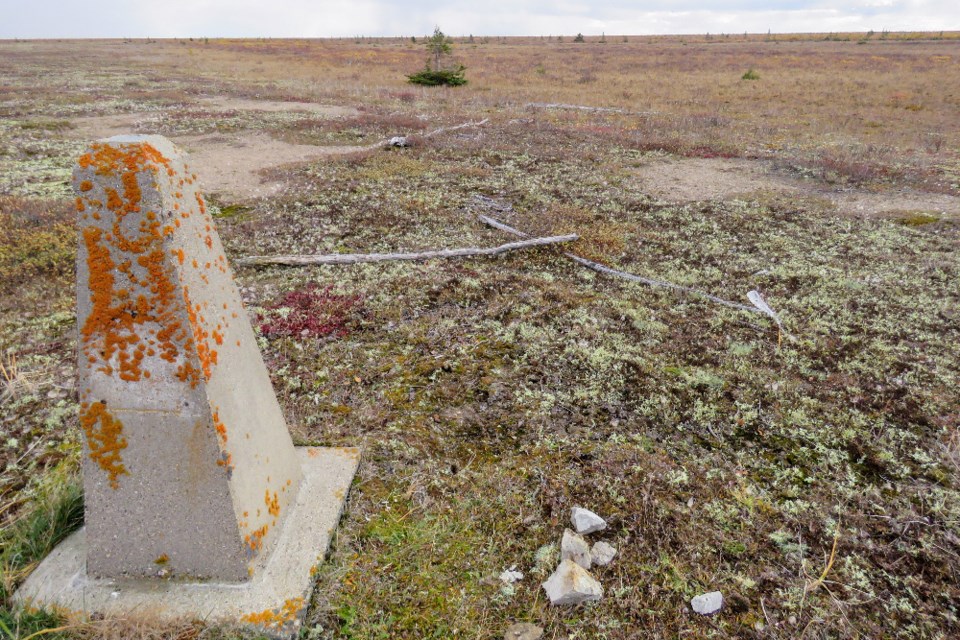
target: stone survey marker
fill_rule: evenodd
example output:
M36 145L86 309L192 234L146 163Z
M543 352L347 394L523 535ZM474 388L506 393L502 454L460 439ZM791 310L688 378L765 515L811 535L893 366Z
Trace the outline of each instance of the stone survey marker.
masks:
M79 159L73 175L79 223L78 296L80 424L84 434L85 529L64 542L23 585L19 597L87 613L145 612L159 617L188 615L249 622L286 631L295 626L311 585L312 568L323 556L357 465L358 453L350 449L294 448L212 220L183 154L160 136L119 136L95 144Z

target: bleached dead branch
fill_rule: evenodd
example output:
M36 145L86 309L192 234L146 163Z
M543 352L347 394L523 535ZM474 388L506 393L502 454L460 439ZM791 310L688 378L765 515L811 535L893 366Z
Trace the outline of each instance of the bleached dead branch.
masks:
M599 107L583 105L560 103L548 103L532 102L524 105L525 108L555 110L574 110L597 113L607 113L625 115L635 115L648 116L657 115L657 112L649 111L632 111L619 108L609 107Z
M575 234L535 238L518 242L509 243L495 247L485 248L469 248L447 249L408 253L303 255L252 256L236 260L237 264L243 266L256 266L273 265L296 266L350 264L396 261L419 261L433 259L500 255L506 252L574 241L580 237Z
M715 303L732 308L753 313L760 313L771 317L782 332L782 326L777 315L756 291L750 291L747 296L753 306L746 305L726 300L702 291L688 287L664 281L648 278L612 268L602 264L581 257L569 252L565 252L564 256L593 271L652 286L669 289L703 298ZM478 214L479 220L488 225L521 238L529 237L529 235L486 215ZM475 196L475 200L484 206L502 212L509 212L511 208L484 196Z
M439 128L421 135L420 138L430 138L440 134L460 130L467 128L479 127L489 122L489 119L484 119L480 121L463 123L463 124ZM393 137L376 142L361 148L358 150L365 151L394 146L409 146L406 144L407 136L400 136L398 137Z

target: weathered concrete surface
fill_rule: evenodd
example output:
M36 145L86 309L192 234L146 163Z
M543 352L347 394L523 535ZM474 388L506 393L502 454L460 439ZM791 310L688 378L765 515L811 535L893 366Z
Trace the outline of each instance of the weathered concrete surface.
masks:
M174 579L106 579L91 577L85 570L85 559L88 548L86 529L71 536L40 564L15 595L21 604L54 605L66 610L69 617L83 618L93 614L116 615L135 613L139 616L161 620L188 617L212 621L244 622L264 628L273 635L289 637L297 631L308 599L316 567L324 558L359 460L357 449L298 448L296 452L303 472L302 485L288 516L279 529L274 549L265 565L248 582L186 582Z
M119 136L92 145L76 164L74 176L79 225L78 292L80 422L85 434L84 479L88 544L87 570L93 577L157 576L240 581L249 578L267 555L302 481L292 443L217 233L184 155L165 138L154 136Z

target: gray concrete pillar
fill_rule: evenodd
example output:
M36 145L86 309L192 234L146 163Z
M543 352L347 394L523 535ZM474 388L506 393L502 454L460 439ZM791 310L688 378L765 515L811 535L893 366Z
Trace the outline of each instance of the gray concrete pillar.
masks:
M192 618L250 624L278 637L296 636L319 564L323 561L359 462L358 449L293 446L213 222L185 157L167 140L158 136L122 136L95 143L80 158L73 174L79 223L78 296L80 422L85 442L83 468L87 526L62 542L25 581L13 598L26 606L54 606L72 622L94 615L118 615L166 619Z
M87 573L93 577L144 576L154 575L240 581L251 576L260 557L269 553L276 532L301 486L300 466L213 221L185 158L167 139L157 136L126 136L94 144L80 158L74 174L80 238L77 281L78 295L80 422L85 436L84 477L87 537Z

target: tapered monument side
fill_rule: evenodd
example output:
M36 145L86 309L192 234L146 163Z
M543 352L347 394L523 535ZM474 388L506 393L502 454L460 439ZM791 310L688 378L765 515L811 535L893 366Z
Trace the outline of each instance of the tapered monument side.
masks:
M267 555L301 482L300 466L212 220L182 154L163 137L129 135L94 144L80 159L74 173L79 222L78 305L81 423L85 437L84 478L86 505L88 574L97 577L165 575L233 580L246 579Z

